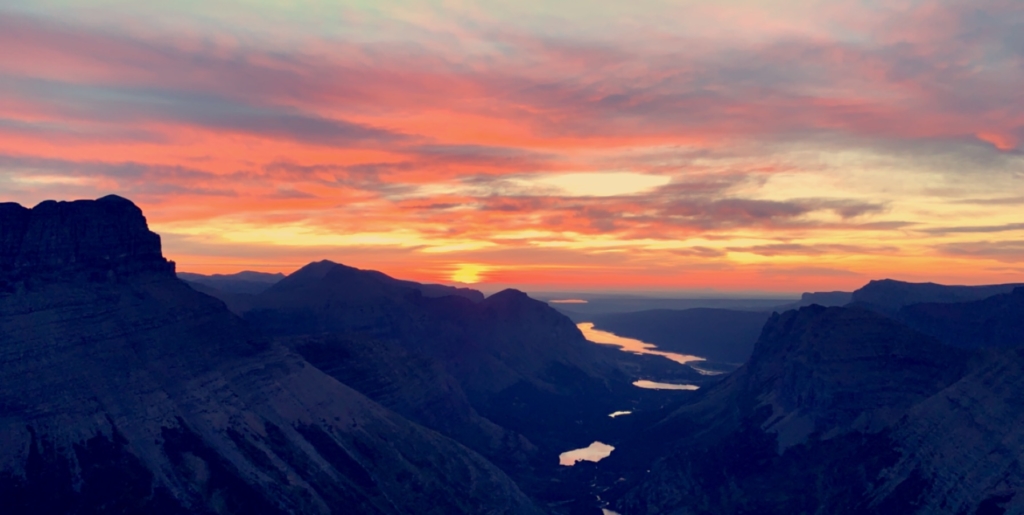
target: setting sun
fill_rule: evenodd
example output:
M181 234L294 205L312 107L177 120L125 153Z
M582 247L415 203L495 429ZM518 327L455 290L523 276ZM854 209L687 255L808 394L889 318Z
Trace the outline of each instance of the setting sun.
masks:
M492 268L484 265L463 263L457 264L451 275L451 280L459 283L472 284L480 282L483 274L491 270Z

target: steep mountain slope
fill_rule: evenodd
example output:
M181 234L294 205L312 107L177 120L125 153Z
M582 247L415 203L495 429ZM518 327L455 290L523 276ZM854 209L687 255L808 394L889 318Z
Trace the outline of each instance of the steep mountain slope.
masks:
M633 473L638 483L609 495L621 497L616 505L622 513L975 513L1008 501L1024 483L1024 469L1021 465L1020 384L1021 355L974 356L966 351L948 347L893 320L860 309L811 307L774 316L766 325L751 360L717 386L709 388L685 406L612 455L608 465L632 472L647 459L655 461L648 474Z
M912 408L890 432L901 451L898 461L887 469L872 496L872 504L879 505L900 486L893 478L915 478L920 493L915 498L915 512L920 513L936 513L1015 514L1024 513L1024 407L1024 352L1020 348L989 352L969 375Z
M951 303L975 301L998 294L1009 293L1016 287L1024 286L1024 284L1011 284L976 286L951 286L932 283L911 283L887 279L871 281L863 287L853 292L851 303L888 314L892 314L905 306L922 303Z
M258 337L216 300L196 292L174 277L173 265L161 257L159 237L149 231L140 211L124 198L108 197L95 201L44 203L32 210L0 204L0 278L5 288L0 300L0 497L8 513L540 513L509 478L480 456L445 437L414 424L333 379L284 348Z
M309 264L257 297L245 318L266 332L283 338L318 366L393 409L450 436L475 434L472 440L461 440L497 460L529 452L530 445L517 436L523 435L547 453L563 450L581 438L571 429L589 418L603 418L614 409L617 391L633 390L628 380L585 339L572 322L552 308L512 289L484 298L476 291L398 281L378 272L364 271L328 262ZM442 404L452 416L442 420L425 412L427 398ZM391 363L397 359L419 366L419 373L394 374ZM434 376L414 388L406 380ZM353 381L349 374L354 372L367 382ZM414 399L394 392L416 394ZM509 445L519 447L511 455Z
M741 363L749 358L762 327L769 317L770 313L707 308L695 308L684 310L654 310L594 316L592 319L597 329L607 330L619 335L639 339L656 345L663 350L703 357L713 361Z
M904 307L897 313L896 318L920 331L933 336L948 345L967 348L994 347L1024 347L1024 287L1017 287L1011 293L999 294L976 301L963 303L933 303L917 304Z

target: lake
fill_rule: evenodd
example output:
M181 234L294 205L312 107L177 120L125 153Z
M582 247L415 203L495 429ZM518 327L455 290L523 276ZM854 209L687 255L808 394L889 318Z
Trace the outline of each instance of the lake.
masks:
M641 388L661 390L698 390L699 386L687 384L682 384L664 383L646 380L639 380L632 383L633 385Z
M590 446L565 452L559 455L559 464L565 466L572 466L579 461L586 461L597 462L609 456L614 449L614 447L610 445L595 441Z
M576 325L586 338L586 339L594 343L619 346L623 351L639 354L645 354L661 356L681 364L686 365L695 362L706 361L701 357L657 350L656 345L636 339L619 336L611 332L595 329L593 323L584 322Z

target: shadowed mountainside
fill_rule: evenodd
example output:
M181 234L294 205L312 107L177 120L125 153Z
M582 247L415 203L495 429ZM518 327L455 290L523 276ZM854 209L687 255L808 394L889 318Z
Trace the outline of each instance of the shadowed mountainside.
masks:
M961 303L924 303L902 307L895 317L915 329L933 336L947 345L968 348L995 347L1024 347L1024 287L1017 287L1010 293L999 294L977 301Z
M174 277L173 266L160 255L159 237L148 230L140 211L126 199L106 197L97 201L48 202L30 210L7 204L0 206L0 275L5 285L0 304L0 489L6 513L541 513L507 476L477 454L443 436L412 423L316 369L294 353L255 334L217 300L196 292Z
M565 430L589 418L603 417L613 409L618 390L633 391L626 377L586 340L571 321L546 305L512 289L485 298L477 291L395 280L383 274L323 261L304 267L256 297L245 318L265 332L282 338L314 363L386 405L447 435L476 435L463 441L500 462L529 454L535 444L550 453L576 443L579 437ZM392 363L398 358L419 368L415 373L395 374ZM416 377L434 378L416 386Z
M654 460L649 474L638 475L633 486L612 487L618 511L634 514L675 513L984 513L1021 512L1024 502L1016 493L1024 481L1019 452L1024 441L1022 406L1022 351L987 351L979 354L946 346L893 320L863 309L810 307L773 316L764 329L750 361L719 384L708 389L613 454L607 466L629 471L631 461Z
M911 283L887 279L871 281L863 287L853 292L851 303L887 314L894 314L902 307L923 303L955 303L979 300L998 294L1009 293L1016 287L1024 286L1024 284L1010 284L975 286L951 286L932 283Z

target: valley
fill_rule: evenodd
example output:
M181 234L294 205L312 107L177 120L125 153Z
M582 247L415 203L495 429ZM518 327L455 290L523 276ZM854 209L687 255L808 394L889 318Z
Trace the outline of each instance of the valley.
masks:
M807 304L765 312L761 299L743 309L703 307L577 314L575 321L559 311L584 304L543 302L512 288L487 296L470 288L412 282L330 261L315 261L286 276L253 273L217 277L177 274L137 206L118 196L92 201L0 206L0 369L6 381L0 395L0 497L9 513L99 512L196 513L471 513L541 514L784 513L1021 513L1021 468L1024 288L1011 284L974 288L877 280L854 292L803 296ZM827 307L811 301L818 298L849 303Z

